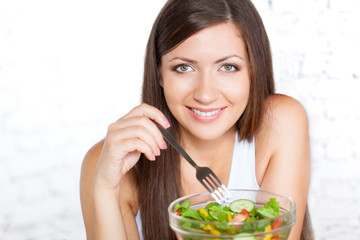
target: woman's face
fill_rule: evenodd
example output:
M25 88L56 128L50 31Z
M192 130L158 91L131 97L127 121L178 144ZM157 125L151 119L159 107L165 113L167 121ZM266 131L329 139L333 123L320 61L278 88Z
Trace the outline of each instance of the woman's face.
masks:
M219 137L230 130L235 130L234 125L244 111L248 101L250 88L250 84L247 55L245 45L235 25L231 23L222 23L204 29L193 35L170 52L162 56L161 75L162 73L161 83L163 87L167 104L170 110L179 123L182 133L186 132L195 137L205 140L211 140Z

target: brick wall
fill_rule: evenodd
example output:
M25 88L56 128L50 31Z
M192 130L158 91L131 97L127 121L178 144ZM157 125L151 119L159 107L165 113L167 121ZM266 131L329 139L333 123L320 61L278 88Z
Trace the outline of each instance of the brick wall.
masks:
M305 0L301 1L291 0L283 0L263 1L259 0L255 3L264 19L271 40L274 59L275 73L278 91L293 96L301 101L308 111L310 126L312 157L312 177L309 200L309 204L316 235L316 239L360 239L360 211L358 207L360 200L360 160L359 149L360 139L357 124L360 119L360 98L358 92L360 88L360 62L358 58L360 51L360 29L358 25L360 18L358 14L360 7L360 1L354 0Z
M139 102L143 58L146 42L153 20L164 1L141 1L137 3L113 1L84 1L78 0L50 1L0 0L0 239L85 239L80 207L78 188L80 167L83 156L90 146L104 136L108 124L124 114ZM271 41L278 92L293 96L301 101L307 109L310 121L312 156L312 178L309 203L317 239L355 239L360 237L360 211L359 207L360 197L360 154L359 147L360 141L357 126L360 116L359 104L360 74L358 57L360 53L360 33L359 22L360 0L256 0L254 2L263 18Z

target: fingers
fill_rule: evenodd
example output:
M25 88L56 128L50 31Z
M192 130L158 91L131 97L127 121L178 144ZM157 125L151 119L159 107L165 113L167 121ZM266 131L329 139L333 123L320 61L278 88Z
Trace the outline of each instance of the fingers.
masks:
M121 162L126 165L126 164L130 166L128 170L136 163L138 159L137 158L132 159L132 154L133 155L137 155L138 157L140 153L143 153L149 160L154 161L155 159L155 155L151 146L140 139L133 138L131 139L125 139L127 140L122 139L116 140L115 142L113 138L111 143L107 145L110 145L109 150L113 147L125 153L124 158L120 159L117 160Z
M126 119L138 116L143 116L148 118L154 121L160 125L164 128L166 128L170 127L170 123L169 122L162 112L156 108L147 104L144 103L140 105L131 110L128 114L123 117L122 119Z
M164 144L164 141L161 133L158 129L154 122L149 119L149 118L142 116L140 117L136 117L125 119L121 119L111 127L118 128L127 128L136 126L137 128L133 129L135 132L140 134L142 131L146 131L152 134L154 138L158 144L159 149L165 149L163 148ZM116 125L118 124L119 126Z
M144 154L146 158L152 161L161 154L161 149L167 148L167 146L160 131L156 125L157 123L164 128L168 128L170 125L163 113L154 107L146 104L141 104L133 109L126 115L115 122L109 125L107 135L105 139L99 159L96 171L97 178L94 181L102 184L98 185L110 189L117 189L123 176L137 163L140 157L140 154Z
M146 121L141 117L139 118L131 119L131 121L121 122L122 123L117 122L108 127L111 128L108 133L107 140L112 141L112 145L120 147L125 151L128 152L137 150L138 151L145 154L149 160L155 160L155 156L160 156L160 149L165 149L166 145L161 135L156 127L152 122L148 123L144 125L140 124ZM147 127L147 124L151 126L152 127ZM127 125L129 124L136 124L134 125Z
M123 141L126 140L137 139L142 141L141 146L144 143L150 147L152 153L146 152L142 146L140 152L144 153L149 160L155 160L155 156L160 156L160 149L166 149L167 147L166 143L161 133L156 125L157 124L161 125L164 128L168 128L170 125L163 113L156 108L151 106L147 104L141 104L133 109L126 115L117 121L109 126L108 133L112 138ZM135 143L140 144L140 142L138 141Z

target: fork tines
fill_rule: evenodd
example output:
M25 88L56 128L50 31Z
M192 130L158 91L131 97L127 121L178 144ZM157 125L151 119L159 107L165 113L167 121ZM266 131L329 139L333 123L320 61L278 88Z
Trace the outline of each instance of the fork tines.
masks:
M210 168L206 167L199 167L191 158L185 151L178 142L171 134L168 129L164 129L159 126L158 127L162 134L165 139L183 156L185 160L189 162L196 170L196 177L201 183L210 193L215 200L220 204L226 200L228 200L231 196L225 185L223 184Z
M210 170L212 172L207 177L202 179L201 182L204 187L209 191L211 195L216 201L217 202L221 204L223 202L230 199L231 197L231 195L227 188L214 173Z

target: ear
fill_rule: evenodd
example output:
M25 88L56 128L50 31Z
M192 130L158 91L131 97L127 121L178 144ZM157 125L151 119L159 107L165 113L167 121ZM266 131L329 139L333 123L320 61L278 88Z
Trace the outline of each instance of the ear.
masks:
M159 84L163 89L163 78L161 73L160 70L161 67L160 66L157 72L158 79L159 83Z

